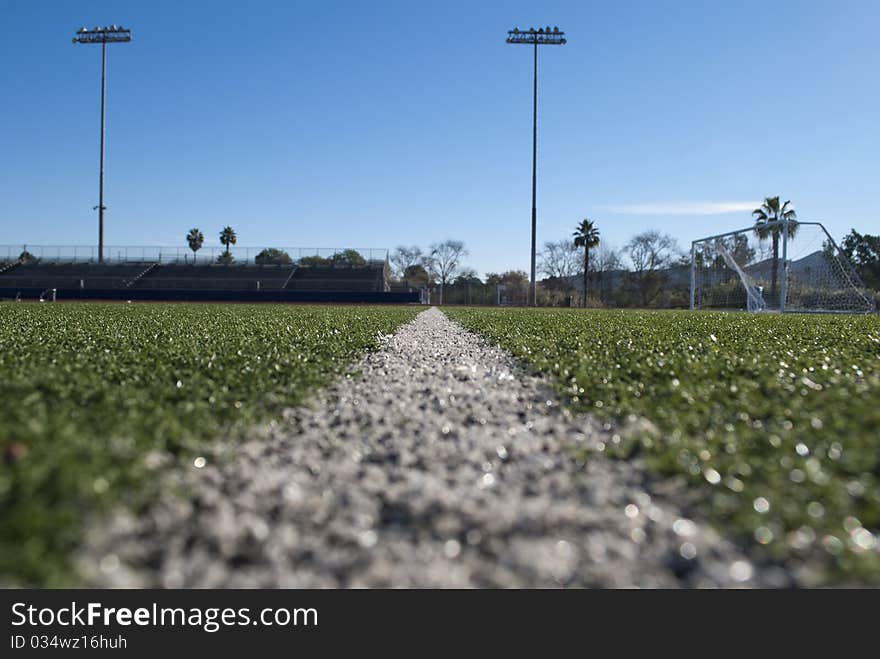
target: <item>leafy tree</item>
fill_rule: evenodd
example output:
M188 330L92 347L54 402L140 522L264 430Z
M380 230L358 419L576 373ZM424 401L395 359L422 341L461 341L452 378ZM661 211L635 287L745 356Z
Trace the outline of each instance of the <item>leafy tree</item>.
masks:
M333 255L330 260L331 264L336 266L361 267L368 265L366 259L357 251L353 249L347 249Z
M431 279L430 275L423 265L419 264L414 264L407 267L403 273L403 280L412 287L421 287L429 285L431 283Z
M788 237L793 238L797 231L796 213L791 205L791 201L787 201L780 205L780 196L765 198L763 204L751 213L756 219L755 232L761 241L770 238L772 243L771 282L770 298L776 301L776 295L778 278L779 240L782 233L782 225L776 225L768 226L773 222L784 220L789 221L788 228Z
M25 245L23 249L18 258L18 261L23 264L35 263L39 262L39 258L38 258L27 250Z
M482 285L483 283L481 279L477 275L476 271L470 268L466 268L459 273L454 280L452 284L459 285Z
M265 248L255 256L255 263L258 265L288 265L292 263L292 259L288 253L282 250L274 248Z
M600 242L600 237L599 232L592 220L585 218L580 223L573 234L575 247L584 248L584 254L583 284L584 292L582 300L582 306L586 308L589 291L589 258L590 250L598 246Z
M850 232L842 241L841 250L853 264L865 285L876 290L880 290L880 235L860 234L852 228Z
M492 286L504 286L508 297L511 300L525 302L528 298L528 293L530 285L530 280L528 274L523 271L517 271L511 270L500 274L492 273L487 274L486 280L486 284Z
M750 246L748 238L746 234L737 234L730 241L728 249L738 263L751 263L755 258L756 254L755 249Z
M297 264L302 267L325 267L330 265L331 263L329 259L316 255L309 256L303 257L298 260Z
M221 262L230 262L233 260L230 250L230 246L237 243L237 237L235 232L231 226L227 226L222 229L219 235L220 242L226 247L226 249ZM221 259L217 260L221 261Z
M747 234L737 234L730 237L719 238L711 243L704 243L701 250L697 252L697 264L700 268L707 262L713 269L723 271L729 268L720 251L721 246L728 251L733 260L742 266L752 263L756 254L755 249L750 245ZM686 267L691 263L686 258L686 262L682 264ZM708 261L707 255L711 257Z
M196 253L202 246L204 242L204 234L197 228L193 228L187 233L186 239L189 247L193 252L194 258L193 264L196 262Z
M519 270L504 271L499 277L499 283L506 285L517 287L518 286L527 289L530 282L528 274L526 272Z
M456 240L448 240L432 245L430 254L426 261L430 273L440 281L440 298L439 303L443 305L443 293L445 285L453 280L460 266L461 261L468 253L463 242Z
M567 277L566 278L551 276L543 279L538 282L545 291L554 292L563 292L572 290L572 286L571 279Z

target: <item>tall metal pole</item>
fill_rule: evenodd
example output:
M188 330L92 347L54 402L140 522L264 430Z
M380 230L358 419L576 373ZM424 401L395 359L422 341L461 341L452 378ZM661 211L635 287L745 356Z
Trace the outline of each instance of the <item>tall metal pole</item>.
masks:
M106 42L102 42L102 73L101 80L100 145L100 154L99 203L98 207L99 215L99 235L98 258L99 263L103 263L104 245L104 175L105 167L104 163L105 157L105 110L106 88Z
M696 243L692 241L691 250L690 279L690 299L689 310L695 310L695 299L696 277Z
M528 304L531 306L536 306L536 178L537 156L537 110L538 88L538 41L534 42L534 69L533 92L533 156L532 189L531 232L531 258L530 281L529 297Z
M536 285L536 233L537 217L536 202L537 162L537 113L538 91L538 45L565 45L564 33L556 27L552 28L548 27L539 29L531 28L526 31L521 31L517 28L508 32L507 43L533 45L533 142L532 185L531 234L530 275L530 282L527 305L532 306L537 306Z
M787 249L789 225L789 220L783 216L782 231L783 229L782 246L782 279L780 289L780 293L779 308L781 313L785 313L785 308L787 292L788 271L787 270Z
M98 262L104 262L104 212L106 208L104 201L105 153L105 116L106 94L106 70L107 54L106 47L108 43L126 43L131 41L131 30L117 25L97 27L90 30L84 27L77 31L72 43L87 44L95 44L100 43L102 47L100 131L99 186L99 204L93 208L98 210L99 220L98 253Z

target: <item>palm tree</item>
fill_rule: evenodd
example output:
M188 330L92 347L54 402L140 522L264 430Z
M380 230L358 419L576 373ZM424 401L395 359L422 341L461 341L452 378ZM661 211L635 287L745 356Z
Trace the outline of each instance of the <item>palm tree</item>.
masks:
M226 248L223 258L227 263L230 259L230 245L236 244L237 240L236 234L233 228L227 225L220 233L219 237L221 242Z
M194 265L196 261L196 252L202 247L204 240L204 234L197 228L192 228L189 232L186 237L189 247L194 253Z
M582 306L586 307L587 302L589 279L589 253L591 249L597 247L600 243L599 231L594 225L593 221L586 218L581 221L573 235L575 247L584 247L584 272L583 276L584 292Z
M773 222L788 221L787 228L787 238L793 238L797 232L796 212L791 206L791 202L787 201L780 205L780 196L765 198L760 208L754 210L752 214L756 219L755 231L760 240L772 239L771 284L770 300L775 301L777 288L779 251L779 240L782 233L781 224L768 225Z

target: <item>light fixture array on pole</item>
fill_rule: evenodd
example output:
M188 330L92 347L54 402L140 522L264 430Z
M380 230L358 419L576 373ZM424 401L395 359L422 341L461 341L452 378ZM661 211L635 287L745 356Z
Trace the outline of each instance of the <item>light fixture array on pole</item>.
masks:
M99 262L103 262L104 228L104 212L106 208L104 204L104 176L105 136L105 109L106 87L106 44L111 43L126 43L131 41L131 30L118 25L112 25L108 27L95 27L90 30L84 27L77 31L72 43L89 44L102 44L101 104L100 129L99 204L95 208L99 213L99 227L98 258Z
M536 178L537 156L537 100L538 78L538 45L564 45L566 41L564 34L558 27L548 27L521 31L517 27L508 32L507 44L517 44L532 45L534 49L533 115L532 202L531 227L531 263L529 297L528 304L536 307Z

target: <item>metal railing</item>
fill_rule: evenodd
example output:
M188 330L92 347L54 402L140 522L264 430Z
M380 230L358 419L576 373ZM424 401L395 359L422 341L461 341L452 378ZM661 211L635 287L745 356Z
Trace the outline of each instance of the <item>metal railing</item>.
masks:
M104 263L142 263L156 262L161 263L197 264L225 263L226 247L203 247L195 252L184 246L104 246ZM359 253L367 262L374 263L386 262L389 250L384 248L302 247L249 247L229 246L228 253L231 257L231 263L240 265L257 263L256 257L266 250L286 253L294 263L311 256L329 259L350 249ZM34 258L47 262L82 263L95 263L99 262L97 246L53 245L0 245L0 262L16 262L25 252Z

